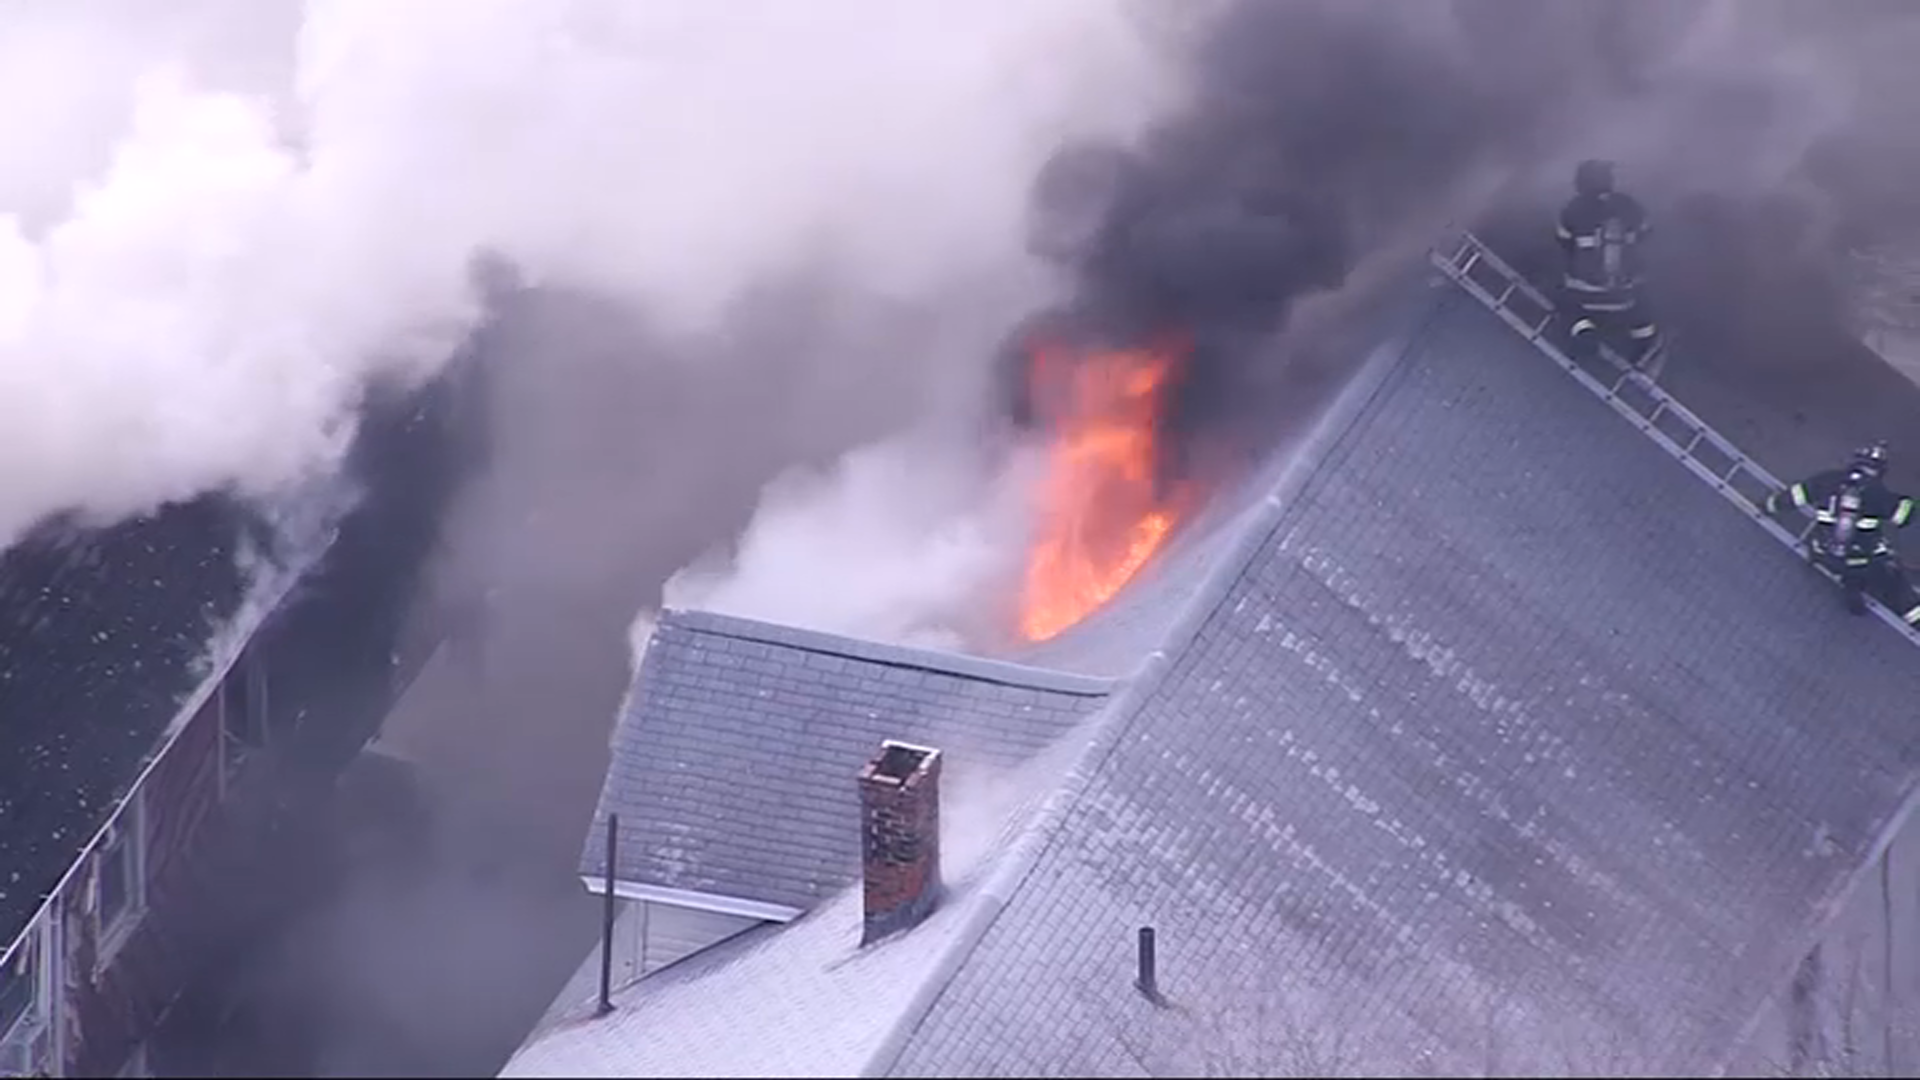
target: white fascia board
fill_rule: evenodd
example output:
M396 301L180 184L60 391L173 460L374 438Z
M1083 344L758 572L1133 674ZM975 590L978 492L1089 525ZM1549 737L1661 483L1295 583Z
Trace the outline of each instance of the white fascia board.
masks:
M803 914L803 910L783 905L701 892L639 883L615 879L614 895L620 899L652 902L716 913L782 923L791 922ZM580 879L591 894L605 895L605 882L603 877L582 874Z

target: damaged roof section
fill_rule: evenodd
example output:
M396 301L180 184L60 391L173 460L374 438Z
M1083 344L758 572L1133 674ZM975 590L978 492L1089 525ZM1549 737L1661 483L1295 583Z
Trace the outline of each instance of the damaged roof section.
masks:
M1216 506L1181 531L1174 541L1127 583L1116 596L1055 637L1023 647L1019 660L1044 667L1123 679L1137 672L1155 651L1164 647L1187 600L1232 552L1234 538L1244 531L1251 507L1224 505Z
M529 1045L508 1075L868 1074L923 1075L1244 1075L1501 1071L1694 1073L1722 1063L1886 837L1920 779L1920 655L1882 624L1847 616L1826 585L1744 516L1471 301L1448 289L1410 339L1385 345L1196 593L1154 659L1068 743L1078 764L1051 766L1053 793L923 927L858 952L857 893L820 905L791 927L757 930L627 989L615 1016ZM820 784L846 801L834 820L853 863L851 770L874 740L901 734L885 725L855 739ZM1157 929L1159 1001L1134 989L1139 927ZM751 1060L711 1053L719 1010L732 1031L753 1032Z
M1101 705L1113 686L1108 680L924 650L883 645L704 612L667 611L652 632L629 700L613 737L613 759L579 869L595 881L605 874L605 818L621 815L615 878L625 885L670 892L683 902L767 918L790 918L826 899L857 878L860 864L859 807L853 778L877 745L888 739L940 746L948 755L951 788L1018 766Z
M157 748L183 702L209 674L203 664L212 632L239 609L244 583L234 555L241 528L241 514L221 499L207 498L103 529L46 529L0 555L0 725L8 748L0 764L0 950L13 941L128 791Z

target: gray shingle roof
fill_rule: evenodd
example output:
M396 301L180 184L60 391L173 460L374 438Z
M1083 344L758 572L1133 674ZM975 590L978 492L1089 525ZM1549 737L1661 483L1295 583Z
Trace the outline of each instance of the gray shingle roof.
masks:
M998 857L1018 838L1086 740L1069 736L990 784L944 788L942 869L948 895L940 906L909 934L864 947L860 944L862 896L858 888L844 890L789 925L764 924L660 970L616 995L617 1013L603 1020L593 1018L590 1002L568 1003L503 1075L852 1076L885 1052L888 1040L923 1011L944 963L962 958L986 908L976 901L993 894Z
M1446 1071L1480 1071L1493 1017L1509 1064L1566 1071L1569 1055L1608 1071L1710 1067L1774 990L1917 780L1920 655L1879 623L1847 617L1818 580L1708 489L1474 306L1455 300L1435 321L1275 523L1261 550L1121 734L1027 881L905 1048L898 1070L912 1075L1125 1070L1136 1058L1158 1069L1285 1069L1288 1052L1332 1053L1326 1045L1218 1046L1219 1015L1289 1001L1286 1011L1308 1028L1337 1013L1352 1041L1331 1069L1405 1069L1418 1050ZM1160 1015L1129 990L1132 926L1158 925L1164 987L1192 1013ZM1072 1021L1007 988L1038 971L1065 996Z
M929 651L881 645L704 612L668 611L654 629L613 743L612 762L580 869L598 878L605 870L605 817L621 815L617 879L805 911L856 878L860 859L855 772L885 738L930 743L949 752L949 787L968 784L970 775L1016 765L1065 732L1102 702L1113 685L1107 680Z
M991 874L959 894L933 924L850 964L854 897L630 993L632 1014L522 1053L510 1073L845 1072L850 1066L905 1075L1265 1074L1326 1071L1687 1071L1715 1066L1807 947L1920 780L1920 655L1878 621L1848 618L1822 580L1469 300L1449 296L1407 345L1384 348L1246 535L1211 558L1217 568L1166 645L1096 719L1084 757ZM780 1003L782 1021L763 1030L743 994L729 1021L759 1041L750 1060L697 1051L712 1035L671 1021L730 980ZM1158 928L1165 1009L1132 991L1134 929ZM823 1051L795 1001L830 1019L867 1009L872 1021ZM919 982L849 980L847 970L905 951L918 956Z

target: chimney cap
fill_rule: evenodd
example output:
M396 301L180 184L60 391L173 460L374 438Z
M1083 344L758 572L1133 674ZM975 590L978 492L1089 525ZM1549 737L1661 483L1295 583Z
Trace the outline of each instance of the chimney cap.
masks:
M928 771L940 755L939 749L893 740L883 740L880 751L862 770L862 779L895 785L904 785L916 775Z

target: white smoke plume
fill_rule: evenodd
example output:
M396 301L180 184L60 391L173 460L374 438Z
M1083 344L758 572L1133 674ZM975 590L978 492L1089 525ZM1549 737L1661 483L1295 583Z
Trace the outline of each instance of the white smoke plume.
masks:
M856 449L825 469L795 469L769 485L753 520L728 564L691 567L666 583L665 600L669 606L700 609L931 648L957 649L966 646L977 620L991 609L980 598L1004 593L1016 572L1026 520L1029 464L990 471L985 462L901 438Z
M963 4L869 0L632 3L625 0L313 0L297 8L269 3L293 39L272 41L273 19L257 15L254 61L283 48L290 67L209 78L202 36L123 27L118 3L29 6L0 15L0 61L34 49L32 65L0 64L0 152L0 506L0 545L62 509L109 520L214 489L266 494L334 467L351 433L355 406L369 380L426 378L449 355L478 315L466 272L476 250L504 252L537 282L582 287L643 302L653 318L686 333L709 328L743 284L771 267L825 256L863 288L912 297L1011 257L1025 177L1063 133L1121 122L1157 91L1151 65L1117 0L1001 0ZM180 25L241 9L208 0L181 9ZM46 122L60 104L75 105L73 125Z

